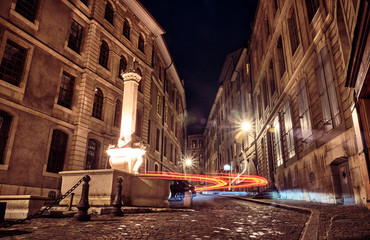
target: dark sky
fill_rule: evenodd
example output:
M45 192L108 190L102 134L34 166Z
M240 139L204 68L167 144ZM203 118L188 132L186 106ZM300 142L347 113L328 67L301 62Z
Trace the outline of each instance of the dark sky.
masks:
M219 86L218 80L226 55L231 52L245 45L249 38L251 26L254 18L257 0L147 0L141 0L142 3L164 29L166 31L165 38L176 67L178 71L180 79L183 79L185 83L185 91L189 123L188 128L188 134L197 133L202 133L205 124Z

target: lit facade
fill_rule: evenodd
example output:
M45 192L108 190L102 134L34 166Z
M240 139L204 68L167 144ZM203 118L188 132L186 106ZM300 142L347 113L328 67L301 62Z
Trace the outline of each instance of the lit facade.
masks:
M202 174L204 174L205 164L204 159L205 161L204 152L204 139L203 134L193 134L187 136L187 152L185 155L184 161L183 163L187 173ZM191 159L191 165L187 167L186 161L187 159Z
M249 93L251 106L243 112L242 102L236 104L242 116L252 108L253 132L249 142L242 147L238 147L238 135L235 131L227 138L226 147L222 148L222 140L217 143L219 147L219 156L209 154L214 135L210 134L213 125L222 130L221 124L216 124L220 110L217 106L218 101L230 109L227 91L235 98L238 92L233 92L230 86L228 90L227 81L223 85L224 101L219 101L220 97L216 97L215 108L211 113L205 134L206 148L206 163L211 159L218 162L207 164L221 171L223 163L232 161L230 154L238 156L238 149L242 149L243 155L254 163L251 173L255 173L268 179L269 183L268 187L275 186L279 191L282 198L297 199L329 203L367 205L370 199L367 115L366 114L368 81L366 80L368 66L362 60L368 58L368 47L366 43L368 26L368 14L368 1L316 0L312 1L296 0L261 0L258 5L245 62L250 64L250 74L244 76L249 79L250 88L240 88L247 107ZM355 29L359 25L356 35L366 36L355 38L357 44L353 43ZM231 118L231 112L226 112L226 117ZM233 131L233 125L226 128ZM354 45L356 53L351 52ZM237 162L234 168L236 173Z
M213 106L212 106L204 134L206 144L205 147L205 153L206 157L205 162L206 172L217 172L251 174L256 174L256 170L254 144L254 133L252 128L247 131L242 130L242 124L247 122L253 125L254 120L252 99L251 95L250 66L246 48L241 48L227 55L221 73L219 80L220 84ZM224 165L230 165L230 170L224 170Z
M120 73L134 68L141 76L137 104L136 130L134 140L145 142L147 154L140 171L178 171L178 165L184 151L185 139L184 113L186 108L184 88L163 37L164 31L142 5L137 0L104 1L78 0L62 0L58 1L46 0L34 1L34 5L28 6L28 1L9 1L2 1L0 25L0 57L1 61L0 74L0 117L1 121L0 150L0 195L29 194L47 196L49 191L59 191L61 180L58 171L110 168L106 151L110 144L117 144L118 140L122 104L123 84Z

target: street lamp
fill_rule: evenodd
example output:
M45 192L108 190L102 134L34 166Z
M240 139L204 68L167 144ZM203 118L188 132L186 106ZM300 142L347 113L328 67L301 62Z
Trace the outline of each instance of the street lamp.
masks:
M192 157L188 156L184 159L183 165L185 177L186 180L186 169L187 167L191 167L193 163L193 161Z
M251 126L250 122L246 121L244 123L243 121L241 128L242 126L242 130L245 132L249 132L247 131L251 130Z

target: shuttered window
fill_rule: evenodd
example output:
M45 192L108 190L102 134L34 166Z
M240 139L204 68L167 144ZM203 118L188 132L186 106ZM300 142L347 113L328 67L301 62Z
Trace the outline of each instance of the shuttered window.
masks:
M302 134L302 139L304 147L305 146L311 143L313 139L312 129L311 124L311 119L310 115L308 97L305 80L303 78L299 83L297 87L297 94L299 111L299 115Z
M319 86L319 92L322 108L325 131L329 131L334 127L339 125L341 122L340 111L336 93L335 83L334 82L334 78L331 65L331 61L328 49L326 46L320 52L317 58L315 69L318 80Z
M287 101L284 106L284 120L285 132L287 144L287 150L289 158L293 157L295 155L294 138L294 134L292 120L290 105L290 103L291 102Z
M275 141L276 157L276 161L277 167L281 166L283 163L282 151L281 136L280 129L279 116L276 116L274 122L274 131Z

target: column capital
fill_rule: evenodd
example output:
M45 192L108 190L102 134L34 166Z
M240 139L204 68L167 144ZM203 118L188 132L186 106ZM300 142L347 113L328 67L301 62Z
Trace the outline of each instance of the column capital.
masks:
M138 83L139 83L142 77L137 73L134 71L130 71L132 72L121 73L121 75L123 79L124 82L129 81L134 81Z

